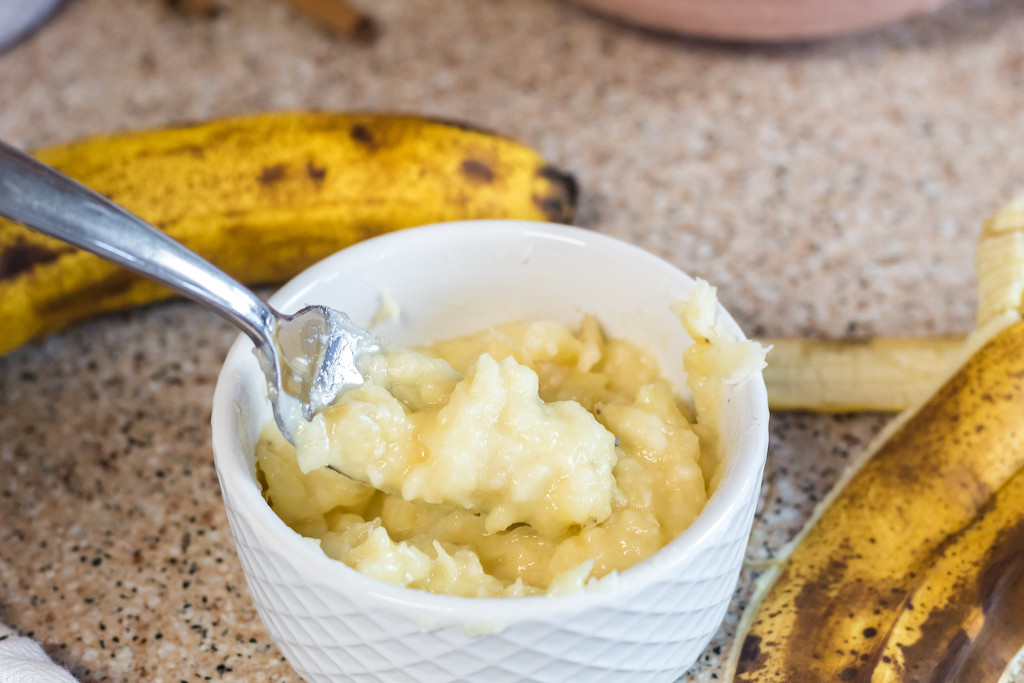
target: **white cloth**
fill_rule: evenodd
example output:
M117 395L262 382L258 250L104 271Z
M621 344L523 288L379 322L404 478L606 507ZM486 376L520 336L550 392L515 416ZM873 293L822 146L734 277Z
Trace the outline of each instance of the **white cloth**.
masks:
M0 683L77 683L76 679L65 670L52 662L37 642L28 638L22 637L0 622Z
M45 20L54 10L61 0L0 0L0 51L17 40Z

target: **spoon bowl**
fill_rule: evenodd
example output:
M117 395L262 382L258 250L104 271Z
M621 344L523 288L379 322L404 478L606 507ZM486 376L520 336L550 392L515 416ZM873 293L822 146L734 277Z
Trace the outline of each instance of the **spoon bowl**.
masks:
M343 389L362 384L364 380L357 367L357 359L363 354L376 352L381 347L378 339L355 323L344 313L328 306L306 306L292 315L279 315L275 326L272 353L265 353L258 343L255 351L268 378L276 374L281 381L268 383L268 390L275 405L275 419L284 436L294 444L294 426L299 417L308 421L317 413L332 404Z

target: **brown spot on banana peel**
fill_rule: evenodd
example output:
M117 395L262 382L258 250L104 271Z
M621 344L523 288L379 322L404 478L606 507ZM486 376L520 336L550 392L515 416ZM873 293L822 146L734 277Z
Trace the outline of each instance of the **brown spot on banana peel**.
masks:
M544 197L533 195L533 201L549 221L554 222L570 222L564 218L566 211L565 203L560 197Z
M454 119L411 116L410 118L428 123L433 123L449 127L468 132L478 133L490 137L496 137L507 140L512 140L508 136L496 131L460 120Z
M38 266L56 261L62 255L75 250L69 247L59 247L53 248L24 241L7 246L0 250L0 281L11 280L19 276L32 271Z
M542 195L533 194L532 200L550 222L570 223L574 217L580 190L574 176L548 165L537 168L536 177L547 182L547 192Z
M313 161L308 161L306 165L306 171L309 178L317 185L321 184L324 180L327 173L327 168L324 166L317 166Z
M203 159L206 155L206 148L197 144L184 144L179 146L159 149L141 149L136 152L136 157L142 159L158 156L172 156L177 155L191 157L197 159Z
M355 142L370 151L375 151L379 148L379 144L369 129L364 124L356 124L351 126L349 133L350 138Z
M463 175L471 181L482 183L492 183L495 178L495 173L491 166L485 162L475 159L467 159L462 162L460 169Z
M49 287L37 288L37 299L31 302L32 310L21 326L0 332L0 346L5 352L33 338L61 330L72 324L96 315L173 297L172 291L112 264L105 264L102 272L94 273L87 282L75 281L70 288L60 286L61 279L53 281L59 290L51 292ZM76 268L77 264L65 266L63 260L95 259L95 257L73 251L51 266L61 272L65 267ZM48 271L41 274L46 276Z
M848 564L840 559L831 559L815 578L807 582L793 598L794 605L798 613L802 611L818 613L823 620L836 620L846 618L845 605L831 601L828 595L828 589L848 571ZM813 622L798 622L792 632L787 637L787 642L802 642L806 645L816 639L818 630ZM855 664L844 668L838 675L840 681L855 681L859 670ZM875 596L861 586L855 586L854 590L859 594L855 600L871 601ZM843 539L839 545L849 547L848 539ZM858 650L849 652L855 656L863 653Z
M286 174L287 168L285 164L275 164L263 168L257 178L257 180L261 185L269 187L274 185L283 180Z
M763 666L765 662L765 657L760 648L762 637L750 635L745 638L742 645L739 660L738 671L741 673L755 672Z
M538 176L546 179L555 185L564 188L565 197L564 198L567 205L574 208L577 204L579 197L579 186L574 176L549 165L544 165L537 172Z
M60 294L41 302L40 311L45 317L52 317L63 320L85 318L99 311L108 310L107 305L111 300L126 293L135 285L143 281L142 277L113 265L110 273L94 282L70 292Z
M204 147L192 144L190 145L184 145L168 150L168 152L172 154L176 153L189 156L198 159L204 159L206 155L206 151Z

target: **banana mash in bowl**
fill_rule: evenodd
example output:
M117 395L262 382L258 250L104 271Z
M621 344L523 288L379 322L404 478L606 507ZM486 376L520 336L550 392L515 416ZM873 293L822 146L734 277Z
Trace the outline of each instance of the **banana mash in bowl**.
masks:
M285 311L313 302L334 305L363 325L384 319L373 331L395 343L361 361L366 381L299 429L295 448L278 434L262 392L260 372L245 341L238 342L223 367L214 402L214 451L226 507L251 592L268 631L296 669L309 680L587 680L616 671L619 680L672 680L691 665L720 623L736 581L758 493L767 440L767 405L760 373L764 349L747 340L715 300L714 290L644 251L610 238L565 226L505 221L474 221L412 229L361 243L311 268L281 290L272 302ZM395 315L377 316L383 301Z

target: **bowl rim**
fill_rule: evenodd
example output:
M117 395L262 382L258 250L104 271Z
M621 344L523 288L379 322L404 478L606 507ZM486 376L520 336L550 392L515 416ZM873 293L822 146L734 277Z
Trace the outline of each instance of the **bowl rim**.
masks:
M265 502L237 438L237 412L233 397L244 366L252 357L252 342L242 333L232 345L218 375L212 406L212 438L215 463L223 496L230 499L274 545L285 549L302 563L312 583L346 586L354 599L379 601L382 605L415 613L421 620L468 623L508 623L527 620L541 620L570 614L626 599L669 575L674 568L685 566L694 555L715 541L742 506L750 505L751 491L760 479L767 453L769 412L764 381L760 372L746 379L737 389L748 392L755 411L751 425L739 435L740 446L718 485L692 524L650 557L619 573L618 580L596 588L565 596L540 595L514 598L496 597L472 598L434 593L388 583L363 574L340 561L329 557L285 524ZM417 241L452 239L467 231L495 234L570 242L582 246L619 249L673 278L693 279L676 266L631 243L604 234L567 225L530 221L481 219L430 224L373 237L336 252L296 275L270 298L272 305L300 296L301 292L338 268L339 263L390 250L415 248ZM729 313L719 304L719 318L736 338L746 338Z

